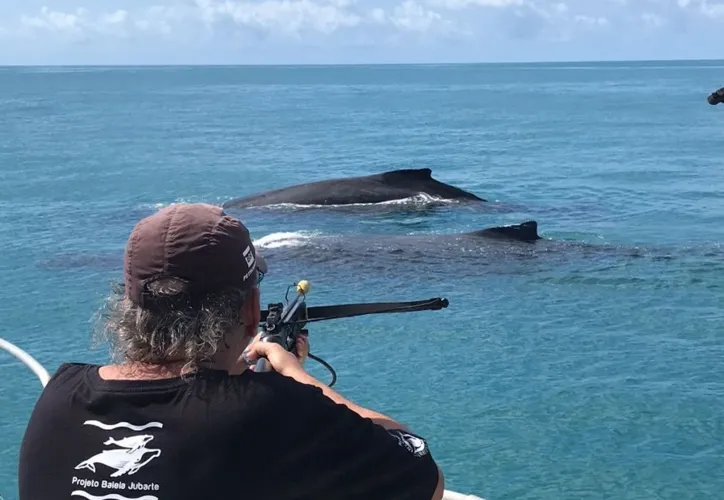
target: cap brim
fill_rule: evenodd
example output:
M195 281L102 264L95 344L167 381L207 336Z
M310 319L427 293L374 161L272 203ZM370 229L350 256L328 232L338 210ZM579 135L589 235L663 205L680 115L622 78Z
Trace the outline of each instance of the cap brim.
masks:
M265 260L261 254L257 251L255 254L256 264L257 270L264 274L266 274L268 270L267 264Z

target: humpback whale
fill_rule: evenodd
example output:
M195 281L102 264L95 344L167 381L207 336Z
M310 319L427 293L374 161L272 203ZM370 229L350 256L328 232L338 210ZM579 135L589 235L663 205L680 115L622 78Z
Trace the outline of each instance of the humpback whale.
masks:
M428 168L395 170L372 175L344 178L338 178L295 185L271 191L254 194L228 201L223 204L223 208L243 208L282 204L311 205L327 205L371 204L404 199L423 194L444 199L477 202L488 201L474 194L432 178L432 170Z
M708 103L711 105L716 105L720 103L724 103L724 87L723 87L719 89L710 94L707 98Z
M334 283L347 283L351 280L382 279L387 275L408 279L412 282L438 279L445 280L451 275L465 277L537 273L562 265L569 273L572 266L580 264L582 275L601 263L607 265L634 258L648 257L653 261L674 259L685 255L667 248L651 247L645 248L543 237L538 234L538 223L532 219L518 224L484 227L476 231L404 234L375 233L371 234L308 234L305 230L290 232L274 232L253 240L276 276L297 276L301 269L307 277ZM59 255L38 262L43 268L67 268L112 270L121 273L123 266L123 248L105 254ZM687 249L687 258L693 249Z
M255 244L276 274L293 275L304 269L305 276L348 284L352 280L385 280L384 276L394 276L414 283L440 279L445 281L451 275L465 279L477 276L541 273L562 266L568 273L573 266L580 265L582 274L596 265L609 265L625 260L647 257L654 259L671 258L658 249L540 237L536 220L530 220L509 226L489 227L475 231L457 232L402 234L310 234L305 231L286 233L272 233L255 240Z
M531 220L519 224L487 228L482 230L472 232L464 233L461 236L488 238L502 240L509 240L527 242L533 242L542 239L538 233L538 226L537 221Z
M491 227L464 233L425 234L413 235L376 235L322 236L311 238L310 241L329 242L335 242L341 245L349 244L353 246L356 241L375 240L411 245L415 249L415 245L424 244L427 240L432 241L454 243L463 240L482 243L489 240L515 242L532 243L543 238L539 237L537 220L530 220L519 224ZM43 268L50 269L62 269L85 268L105 270L113 270L122 269L123 261L123 248L118 250L100 254L59 254L41 260L37 263ZM260 244L264 248L266 237L255 240L255 244Z

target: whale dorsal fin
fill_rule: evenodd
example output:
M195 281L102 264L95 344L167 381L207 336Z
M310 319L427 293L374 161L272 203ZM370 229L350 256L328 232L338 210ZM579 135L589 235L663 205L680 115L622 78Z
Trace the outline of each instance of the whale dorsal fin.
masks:
M432 170L429 168L422 168L420 169L403 169L386 172L379 174L382 180L390 182L394 181L411 180L431 180Z

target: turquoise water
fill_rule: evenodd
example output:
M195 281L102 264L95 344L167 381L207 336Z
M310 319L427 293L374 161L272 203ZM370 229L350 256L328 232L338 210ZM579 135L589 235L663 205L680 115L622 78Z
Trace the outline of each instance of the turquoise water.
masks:
M484 208L420 204L338 211L287 208L235 211L249 226L271 265L261 302L282 301L286 286L302 278L312 282L309 304L448 297L447 310L341 320L311 325L312 350L338 369L337 389L357 402L396 417L427 437L451 489L493 499L724 499L724 338L724 252L721 247L724 218L724 109L706 104L707 94L724 84L724 62L666 63L607 63L603 64L209 68L0 68L0 314L3 337L28 350L51 371L64 361L105 361L105 349L90 350L90 322L112 279L120 275L124 241L136 220L174 201L217 202L298 182L428 166L436 177L491 200ZM0 353L0 495L15 500L18 444L41 384L11 356ZM467 246L444 240L411 246L393 243L392 235L455 233L537 219L542 245ZM327 381L325 369L311 364L310 371Z

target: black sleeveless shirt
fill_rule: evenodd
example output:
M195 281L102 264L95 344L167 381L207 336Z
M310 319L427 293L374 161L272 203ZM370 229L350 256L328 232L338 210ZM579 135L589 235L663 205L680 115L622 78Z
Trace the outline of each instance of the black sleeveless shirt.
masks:
M185 380L180 378L146 381L102 380L98 373L99 365L62 364L44 389L34 409L21 446L19 469L19 500L252 500L430 500L438 482L438 469L423 438L401 431L389 431L324 396L321 390L273 372L259 373L248 371L235 377L221 371L207 370Z

